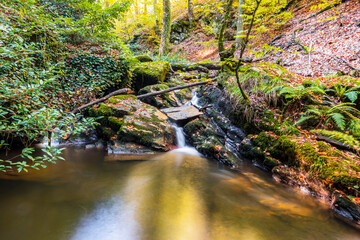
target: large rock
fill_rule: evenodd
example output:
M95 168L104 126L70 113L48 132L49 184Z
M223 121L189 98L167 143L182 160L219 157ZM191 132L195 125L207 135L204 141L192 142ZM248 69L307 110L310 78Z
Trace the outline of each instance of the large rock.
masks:
M174 91L166 93L165 93L141 99L141 101L142 101L151 105L159 109L163 108L176 107L181 105L181 103L178 98ZM140 95L168 89L170 84L166 83L160 83L162 84L158 84L147 86L141 89L138 93Z
M100 128L103 136L108 139L117 139L124 143L129 142L137 143L158 151L168 151L175 144L174 142L175 136L173 127L168 123L168 119L165 114L164 114L154 107L139 101L134 95L119 95L111 98L107 101L91 108L90 115L95 116L102 116L103 118L99 120L101 124Z
M152 62L145 62L139 63L135 65L132 67L133 73L133 83L134 87L137 91L146 86L160 83L164 82L170 66L168 62L154 61Z
M163 109L161 111L167 115L169 119L175 122L184 122L189 121L203 114L201 111L200 111L195 107L191 105L187 106L175 107Z
M187 123L184 127L184 131L192 145L202 154L208 158L216 160L224 164L231 166L237 166L239 163L239 161L234 154L227 150L222 142L218 138L217 134L211 125L205 121L197 119Z

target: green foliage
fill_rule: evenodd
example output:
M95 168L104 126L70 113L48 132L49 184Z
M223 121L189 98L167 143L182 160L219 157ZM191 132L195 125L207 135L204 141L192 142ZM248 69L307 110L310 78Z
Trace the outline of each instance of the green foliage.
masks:
M65 83L70 89L74 90L80 87L84 87L91 91L98 86L101 90L105 90L110 87L126 87L130 86L130 74L128 62L123 59L117 59L113 57L108 56L104 57L100 57L95 55L85 55L81 54L71 58L66 62L66 66L67 76Z
M22 143L24 150L19 156L25 159L20 161L16 158L0 160L0 170L5 171L15 170L21 171L31 167L38 168L42 163L51 162L60 159L61 149L46 148L44 156L32 157L32 144L39 141L45 136L55 138L67 138L72 135L87 131L96 125L94 118L81 119L81 114L74 115L67 112L75 107L87 102L102 90L111 87L130 85L129 66L124 59L114 56L127 53L122 44L109 32L114 25L116 19L120 18L128 3L119 1L104 8L101 1L53 0L49 1L21 0L4 0L0 6L0 139L0 151L11 148L12 144ZM77 49L69 44L84 42L102 42L104 46L96 53L91 53L91 49ZM105 41L113 42L107 45Z
M64 158L60 156L61 152L64 149L57 149L51 148L52 147L48 146L47 147L42 149L42 150L44 154L40 156L33 157L32 155L35 149L31 148L23 148L22 152L21 154L14 157L14 158L19 157L20 157L26 160L14 162L11 160L13 159L5 160L0 159L0 171L5 172L15 170L19 172L23 171L28 172L29 167L30 168L38 170L41 168L45 168L47 167L46 163L51 163L55 164L57 160L64 160Z
M287 86L282 86L282 87L279 93L280 95L284 96L287 101L299 101L307 99L314 99L315 95L325 95L325 90L318 86L314 86L306 87L302 85L300 85L295 87Z
M353 103L357 100L359 92L360 92L360 86L352 87L347 87L340 83L336 83L338 84L333 85L331 89L327 90L330 92L333 92L341 101L345 101L346 99L346 98Z
M347 125L346 123L359 122L359 117L360 111L353 107L355 105L352 103L341 103L334 106L326 106L310 105L306 107L308 108L304 114L295 124L300 125L311 120L315 120L316 125L324 124L326 127L328 123L332 123L337 129L344 130Z

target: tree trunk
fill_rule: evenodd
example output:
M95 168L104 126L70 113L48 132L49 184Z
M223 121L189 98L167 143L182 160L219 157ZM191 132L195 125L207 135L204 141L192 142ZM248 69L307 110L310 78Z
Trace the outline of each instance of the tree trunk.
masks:
M134 2L134 8L136 16L137 17L139 16L137 16L139 13L138 1L136 0Z
M232 9L233 0L228 0L228 2L226 8L226 12L223 20L222 23L219 34L218 41L218 49L221 60L222 62L223 60L221 52L222 54L225 50L224 43L224 33L227 26L228 20L230 15L231 7Z
M251 22L244 42L242 45L240 53L240 56L237 63L235 71L235 74L238 86L245 101L250 102L250 100L245 92L242 87L240 82L239 75L239 69L242 63L242 58L246 48L249 38L254 22L256 13L260 5L262 0L256 0L256 6L253 12Z
M188 0L188 14L190 26L191 28L194 27L194 17L193 8L193 4L192 0Z
M169 47L169 43L171 27L171 17L170 0L163 0L163 24L162 28L160 45L159 54L160 56L165 55L167 54Z
M144 10L143 8L144 11L143 12L146 16L147 12L147 2L148 1L144 0L143 5Z
M157 0L154 0L154 12L156 24L156 30L155 28L156 34L158 34L160 33L159 25L159 22L157 12Z
M239 36L242 35L243 29L243 18L242 16L243 12L242 5L244 4L244 0L239 0L238 18L237 21L237 28L236 43L236 47L238 48L241 46L242 38Z

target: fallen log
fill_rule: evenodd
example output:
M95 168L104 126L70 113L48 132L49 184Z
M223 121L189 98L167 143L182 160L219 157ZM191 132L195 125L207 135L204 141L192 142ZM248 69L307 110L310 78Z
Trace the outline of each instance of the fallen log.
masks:
M103 102L113 96L118 95L134 93L131 89L127 88L123 88L115 91L101 98L91 102L83 105L79 107L74 109L74 110L70 112L74 114L78 112L79 112L83 109L101 102Z
M318 11L312 14L311 14L304 18L300 20L299 19L299 23L300 23L316 16L322 13L335 7L341 4L339 3L337 4L329 5Z
M307 55L309 52L309 48L300 42L300 40L296 39L296 33L303 30L303 28L298 28L300 29L295 29L297 30L293 31L292 40L291 39L292 43L299 45L302 48Z
M171 64L171 69L174 71L179 71L177 70L184 71L196 71L208 73L210 69L211 70L220 70L221 68L219 61L214 63L205 63L187 64L180 63L178 64Z
M351 64L351 63L344 59L340 57L333 55L321 52L317 52L315 53L320 54L328 56L330 58L337 59L337 60L342 62L347 66L353 70L354 70L360 73L360 69L358 68L357 68Z
M337 148L349 151L356 153L360 152L359 151L357 148L333 139L320 135L316 135L316 140L320 141L324 141L332 145Z
M203 85L213 82L211 81L201 81L203 82L198 82L185 85L181 86L174 87L159 91L151 93L144 94L142 95L138 95L137 98L140 99L154 96L169 92L181 89L197 86L202 85Z
M197 71L207 73L209 72L209 69L205 67L195 64L173 64L172 63L171 68L173 71L179 71L177 70L184 71Z
M351 63L344 59L337 56L331 56L341 61L346 65L353 70L358 71L356 72L360 73L360 69L358 68L357 68L351 64Z

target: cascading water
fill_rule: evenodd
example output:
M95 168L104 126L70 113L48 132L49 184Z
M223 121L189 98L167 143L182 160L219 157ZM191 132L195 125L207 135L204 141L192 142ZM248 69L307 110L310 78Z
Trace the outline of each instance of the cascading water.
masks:
M195 155L199 156L201 155L194 147L186 146L185 135L183 131L183 128L175 124L172 124L173 128L174 127L176 134L176 139L177 147L179 147L171 152L174 152L181 153L189 155Z
M184 105L187 106L192 105L198 108L202 108L201 107L198 102L199 101L199 97L198 99L195 88L193 91L192 89L192 96L191 100L185 103Z
M184 148L185 146L185 136L183 130L184 129L176 125L173 125L175 129L176 133L177 145L178 148Z
M176 137L177 149L173 150L173 152L181 153L189 155L195 155L199 156L201 155L194 147L186 146L186 144L185 135L182 127L180 127L174 123L172 123L172 125L174 128L176 133ZM194 89L192 92L192 99L184 104L186 106L193 105L198 108L200 107L198 104L198 98Z

